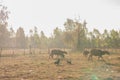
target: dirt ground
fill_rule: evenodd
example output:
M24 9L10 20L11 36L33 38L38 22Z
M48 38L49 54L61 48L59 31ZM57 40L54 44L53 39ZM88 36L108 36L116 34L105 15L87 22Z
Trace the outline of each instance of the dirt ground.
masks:
M109 56L107 55L103 56L106 61L107 62L99 61L98 61L96 57L93 57L93 61L88 61L86 57L85 57L80 53L70 53L65 56L65 59L61 60L60 65L56 65L53 63L57 60L53 59L49 59L47 53L43 53L39 54L40 53L32 54L23 54L18 53L14 54L9 54L7 57L5 54L1 54L3 55L0 59L0 80L120 80L120 53L118 54L112 54ZM71 59L72 64L67 64L66 59Z

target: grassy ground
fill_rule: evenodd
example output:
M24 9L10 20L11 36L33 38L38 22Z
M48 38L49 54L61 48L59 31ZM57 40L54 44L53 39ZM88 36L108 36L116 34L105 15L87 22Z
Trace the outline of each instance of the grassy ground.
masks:
M27 55L29 54L24 55L19 53L15 53L17 54L7 56L4 54L3 53L3 57L0 58L0 80L120 80L120 54L113 54L109 56L104 56L104 60L105 58L106 62L101 61L97 61L97 58L93 57L94 59L94 61L88 61L86 57L79 53L71 53L66 55L67 60L68 59L71 59L72 63L73 64L68 64L67 65L66 60L62 60L59 66L54 64L55 60L56 59L49 59L47 53L41 54L35 53L37 54Z

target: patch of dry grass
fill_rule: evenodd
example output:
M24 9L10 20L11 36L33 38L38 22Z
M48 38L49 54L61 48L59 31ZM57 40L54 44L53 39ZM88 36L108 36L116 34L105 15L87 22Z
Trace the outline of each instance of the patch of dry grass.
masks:
M94 61L87 61L87 58L82 55L83 54L77 53L73 53L66 55L66 59L67 58L72 60L72 64L71 65L66 63L66 61L64 60L61 61L60 65L55 65L54 62L55 61L54 59L50 59L48 58L48 54L39 54L35 53L37 54L27 55L29 54L23 55L18 55L13 57L11 56L5 57L1 57L0 62L0 80L104 80L110 78L114 79L115 80L120 80L120 61L118 58L119 54L115 55L111 55L111 58L108 58L108 56L104 56L106 63L101 61L97 61L97 60L94 56ZM16 55L15 53L14 55Z

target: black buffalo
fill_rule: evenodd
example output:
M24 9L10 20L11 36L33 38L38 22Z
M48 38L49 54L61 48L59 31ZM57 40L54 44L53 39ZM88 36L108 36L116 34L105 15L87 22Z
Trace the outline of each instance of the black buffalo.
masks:
M87 57L89 53L89 51L85 50L84 49L83 54L86 58Z
M98 49L92 49L90 52L90 54L88 58L88 60L92 60L92 56L98 56L98 60L100 60L100 58L104 61L103 57L102 56L106 54L110 55L108 54L111 54L107 51L103 51Z
M57 49L53 49L55 50L52 50L49 56L50 59L50 57L53 58L56 54L56 56L60 57L59 56L63 58L66 56L63 54L68 54L66 53L68 52Z

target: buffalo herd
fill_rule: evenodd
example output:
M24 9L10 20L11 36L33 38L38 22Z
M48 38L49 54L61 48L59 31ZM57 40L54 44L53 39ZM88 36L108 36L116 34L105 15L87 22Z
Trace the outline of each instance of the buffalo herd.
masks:
M93 56L99 57L98 58L99 61L100 59L104 61L106 60L103 59L103 55L108 54L106 55L110 55L111 54L107 51L99 49L92 49L90 50L85 50L83 51L83 55L86 57L88 57L88 61L92 61L93 60ZM55 55L57 58L57 60L53 63L57 65L60 63L61 59L63 59L67 60L65 61L69 64L71 64L71 60L66 59L68 58L65 59L65 56L67 53L66 51L63 51L59 49L55 49L51 50L49 54L49 58L55 59L54 58Z

